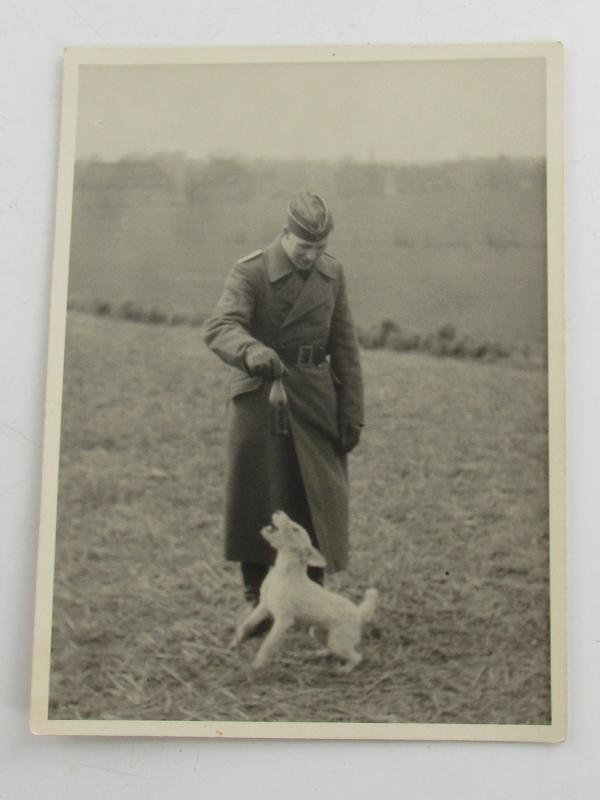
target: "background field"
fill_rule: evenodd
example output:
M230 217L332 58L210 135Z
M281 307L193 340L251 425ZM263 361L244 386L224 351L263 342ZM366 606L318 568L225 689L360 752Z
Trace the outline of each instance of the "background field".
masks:
M180 156L153 160L78 164L71 245L70 300L75 307L95 302L119 303L129 300L171 312L208 313L219 296L226 273L237 259L271 242L285 223L285 208L290 192L301 186L319 186L333 210L336 223L329 250L344 263L356 323L368 327L387 317L415 330L430 331L450 322L463 334L544 348L546 339L545 171L543 161L499 159L405 168L374 164L290 162L270 163L214 159L207 163L189 162Z
M237 565L222 562L222 492L224 463L226 370L203 346L198 329L149 326L73 312L69 314L63 422L53 632L50 714L52 718L338 720L482 723L544 723L549 721L547 469L546 391L544 371L372 351L364 352L368 423L361 446L351 458L352 502L352 558L349 572L331 578L330 585L357 600L371 584L382 590L377 629L369 631L362 646L366 661L350 677L335 676L331 664L307 660L307 635L295 632L271 669L257 680L247 671L256 640L237 653L225 649L241 602Z

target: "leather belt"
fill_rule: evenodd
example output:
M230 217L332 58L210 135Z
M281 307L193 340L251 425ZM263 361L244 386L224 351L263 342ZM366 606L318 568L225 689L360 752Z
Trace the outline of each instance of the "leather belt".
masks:
M279 355L285 364L289 366L302 367L319 367L325 360L327 354L325 346L309 345L300 345L288 347L277 347L276 349Z

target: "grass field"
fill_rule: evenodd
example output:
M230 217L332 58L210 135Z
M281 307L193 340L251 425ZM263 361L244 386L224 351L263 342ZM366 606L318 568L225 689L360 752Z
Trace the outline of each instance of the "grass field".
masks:
M352 550L350 571L330 578L330 586L357 600L371 584L382 592L377 624L362 641L364 661L351 676L335 676L331 664L306 659L307 635L297 631L267 672L258 679L247 669L256 641L233 653L226 649L241 597L237 566L222 561L223 478L226 428L226 370L203 346L199 329L150 326L71 312L68 318L53 626L50 717L56 719L170 719L370 721L543 724L549 722L549 666L546 372L373 350L362 353L367 392L367 425L361 445L351 458Z
M538 346L546 344L546 261L543 204L514 190L506 193L481 191L472 193L414 192L402 197L332 198L337 220L330 244L331 251L344 265L356 324L369 327L387 316L408 328L428 332L451 322L461 334ZM271 242L282 228L285 197L257 197L247 201L212 201L195 208L160 197L139 197L116 192L100 195L80 191L75 197L71 251L70 298L75 305L101 301L115 305L130 300L170 312L209 313L219 297L226 273L237 259ZM486 244L484 230L500 228L506 237L519 221L520 244L493 246Z

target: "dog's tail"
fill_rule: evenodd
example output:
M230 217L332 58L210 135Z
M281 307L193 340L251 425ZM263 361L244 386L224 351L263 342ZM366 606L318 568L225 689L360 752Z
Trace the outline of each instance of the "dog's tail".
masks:
M366 591L365 596L362 602L359 606L359 609L362 623L370 622L374 616L379 597L379 593L376 589L371 588Z

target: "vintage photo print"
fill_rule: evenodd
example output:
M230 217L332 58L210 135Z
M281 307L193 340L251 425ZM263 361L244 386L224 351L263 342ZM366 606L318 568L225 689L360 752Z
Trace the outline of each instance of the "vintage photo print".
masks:
M562 52L560 44L165 50L69 49L65 61L48 367L31 724L36 734L561 741L566 730L562 172Z

